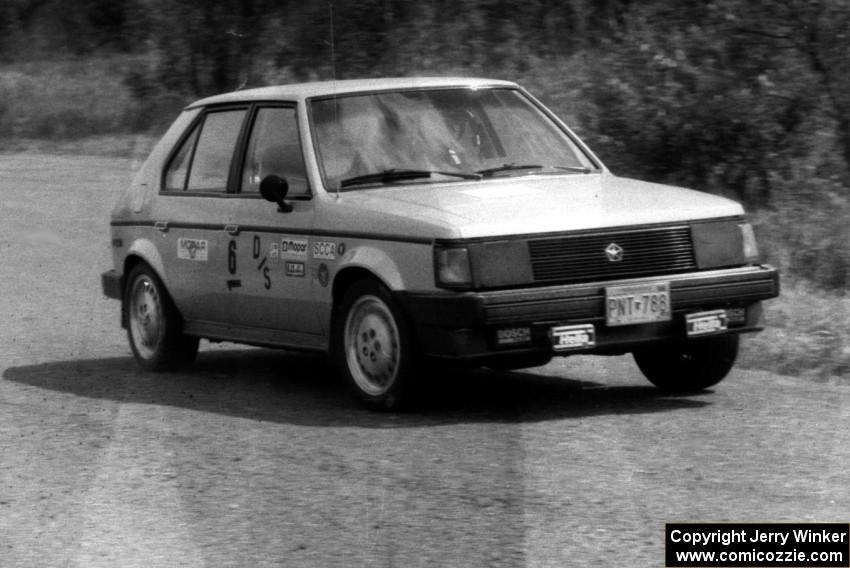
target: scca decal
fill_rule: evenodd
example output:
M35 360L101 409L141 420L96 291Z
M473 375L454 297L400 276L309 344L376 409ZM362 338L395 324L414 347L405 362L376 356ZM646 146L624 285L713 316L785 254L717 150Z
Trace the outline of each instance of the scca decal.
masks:
M312 253L312 257L316 259L333 260L336 258L336 254L337 246L335 242L319 241L313 242Z

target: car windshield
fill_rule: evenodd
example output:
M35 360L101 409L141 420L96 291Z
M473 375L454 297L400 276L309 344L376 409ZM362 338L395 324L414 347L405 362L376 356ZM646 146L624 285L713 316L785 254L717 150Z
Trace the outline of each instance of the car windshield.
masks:
M597 167L577 146L564 131L518 90L509 88L482 89L458 88L454 89L409 91L342 96L311 101L310 108L317 152L325 186L332 190L349 190L372 186L405 183L441 182L543 173L574 174L596 171Z

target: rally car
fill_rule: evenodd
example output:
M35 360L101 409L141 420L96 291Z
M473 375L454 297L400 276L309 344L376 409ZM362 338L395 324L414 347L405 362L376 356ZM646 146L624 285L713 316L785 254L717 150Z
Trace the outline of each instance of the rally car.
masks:
M403 403L434 362L513 368L542 365L557 355L632 353L643 374L659 388L682 391L704 390L725 378L736 358L740 334L762 329L762 301L779 295L778 271L761 263L752 230L739 203L697 191L616 177L558 117L517 84L500 80L456 78L409 78L308 83L244 90L203 99L186 107L155 148L115 207L110 221L114 268L101 276L105 295L121 300L121 321L138 364L149 370L171 369L192 362L200 339L326 352L366 406L386 409Z

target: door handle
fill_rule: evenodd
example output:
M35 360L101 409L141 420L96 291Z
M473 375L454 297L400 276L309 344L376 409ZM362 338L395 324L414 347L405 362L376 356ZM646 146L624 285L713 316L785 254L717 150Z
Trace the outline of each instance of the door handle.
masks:
M225 225L224 230L227 234L235 236L239 233L239 226L234 224L228 224L230 225Z
M154 228L164 233L168 231L168 222L162 221L158 221L154 223Z

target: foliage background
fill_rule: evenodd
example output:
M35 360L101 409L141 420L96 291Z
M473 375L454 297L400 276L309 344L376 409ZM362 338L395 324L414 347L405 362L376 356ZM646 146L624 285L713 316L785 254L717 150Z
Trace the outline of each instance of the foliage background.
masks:
M355 0L5 0L0 6L0 146L20 149L23 139L58 140L90 148L93 135L114 137L130 133L156 136L187 102L209 94L248 87L305 80L408 75L474 75L517 80L574 127L616 174L699 188L745 201L752 212L765 258L783 269L784 301L772 305L776 329L760 335L760 351L782 368L803 366L823 375L846 375L850 361L850 308L845 294L850 276L850 191L850 3L845 0L713 0L702 2L611 0ZM819 354L816 362L802 356L802 350Z

